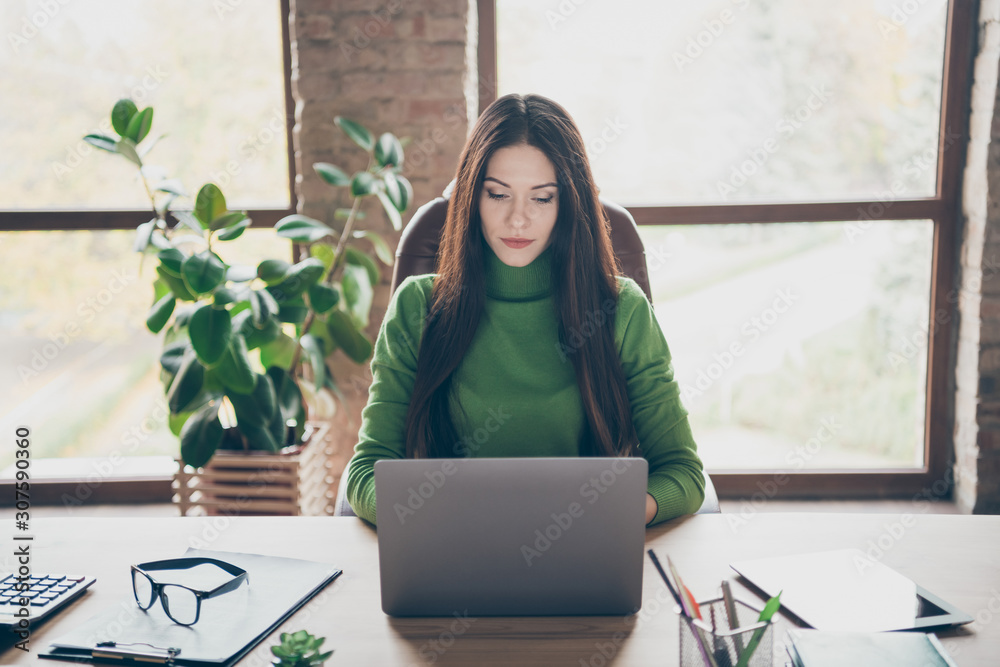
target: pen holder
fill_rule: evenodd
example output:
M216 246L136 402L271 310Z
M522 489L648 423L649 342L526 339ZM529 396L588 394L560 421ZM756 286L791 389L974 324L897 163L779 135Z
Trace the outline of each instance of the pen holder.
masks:
M753 650L746 665L750 667L773 667L773 627L771 622L758 622L760 610L738 600L733 601L736 609L735 629L729 629L724 600L719 598L699 603L702 619L691 619L679 613L680 663L681 667L736 667L744 653ZM712 614L715 618L715 633L712 628Z

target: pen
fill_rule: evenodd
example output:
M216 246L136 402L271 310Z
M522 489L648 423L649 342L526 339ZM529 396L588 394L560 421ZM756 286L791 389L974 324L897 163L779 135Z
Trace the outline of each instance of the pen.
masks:
M721 583L722 592L727 620L730 630L736 630L738 626L738 619L735 605L728 580L723 580ZM737 650L737 655L742 654L743 650L743 645L740 637L737 633L733 637Z
M653 550L649 549L647 552L659 574L666 584L669 591L677 604L681 607L682 611L686 614L685 606L682 602L679 594L672 584Z

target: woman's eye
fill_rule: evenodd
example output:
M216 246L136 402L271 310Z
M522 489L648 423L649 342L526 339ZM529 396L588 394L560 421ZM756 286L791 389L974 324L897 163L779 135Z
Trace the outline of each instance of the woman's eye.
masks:
M540 204L547 204L552 202L553 198L554 197L550 197L546 198L536 198L536 201Z
M495 200L500 200L502 199L506 196L502 194L494 194L496 193L487 192L489 198Z

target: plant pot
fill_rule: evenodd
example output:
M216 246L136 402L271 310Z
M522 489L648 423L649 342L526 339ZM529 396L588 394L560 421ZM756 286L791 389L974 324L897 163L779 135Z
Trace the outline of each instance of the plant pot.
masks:
M312 430L303 444L275 453L233 450L218 450L206 466L195 469L179 460L173 480L174 498L182 516L210 515L333 515L336 492L330 472L330 426L326 423L310 423Z

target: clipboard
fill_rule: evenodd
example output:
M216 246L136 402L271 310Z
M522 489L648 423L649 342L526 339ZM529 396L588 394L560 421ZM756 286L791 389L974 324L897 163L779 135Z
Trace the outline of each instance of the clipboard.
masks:
M343 572L328 564L305 560L238 553L189 549L183 556L215 558L241 567L248 572L249 585L203 602L201 619L194 626L181 626L171 622L158 602L147 611L141 611L131 596L54 641L37 656L46 659L124 665L230 666L242 658L290 616ZM195 572L191 576L198 577L206 574ZM127 568L123 568L122 576L128 576Z

